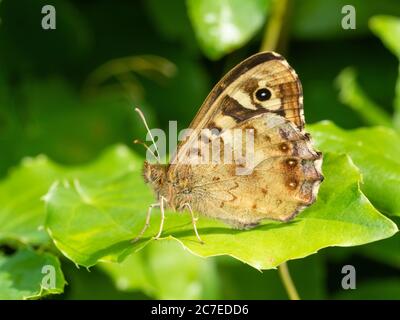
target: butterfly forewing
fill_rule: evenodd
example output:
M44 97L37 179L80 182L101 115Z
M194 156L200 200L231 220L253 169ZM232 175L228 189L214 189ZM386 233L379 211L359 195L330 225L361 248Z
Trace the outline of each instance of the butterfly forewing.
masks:
M170 163L186 162L188 150L194 144L196 140L201 138L201 131L205 129L227 130L233 127L238 123L263 113L270 112L280 115L292 122L302 131L304 124L302 87L297 75L282 56L272 52L264 52L252 56L241 63L224 76L209 94L190 126L192 133L186 140L181 143ZM266 99L257 92L268 89L270 96Z

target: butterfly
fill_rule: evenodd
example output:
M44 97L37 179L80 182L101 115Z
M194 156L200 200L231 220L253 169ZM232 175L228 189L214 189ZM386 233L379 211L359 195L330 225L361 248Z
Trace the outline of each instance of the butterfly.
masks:
M195 212L208 217L219 219L236 229L249 229L255 227L265 218L284 222L292 219L301 211L315 202L323 177L321 169L322 161L322 153L315 150L310 135L304 131L303 95L301 83L296 73L282 56L274 52L261 52L248 58L229 71L213 88L190 125L190 134L180 144L168 164L144 162L143 173L144 179L154 190L157 201L149 207L146 218L146 223L136 239L141 237L149 225L151 212L154 207L159 207L161 212L161 223L156 239L161 236L166 208L178 211L188 210L191 214L194 231L199 241L202 241L197 229ZM243 137L236 138L229 132L236 131L250 131L252 135L250 156L252 160L246 174L238 173L239 169L247 166L242 154L231 162L213 161L224 159L221 155L213 158L204 157L206 151L213 150L214 143L218 141L224 151L235 152L237 142L244 141ZM142 113L142 119L149 130Z

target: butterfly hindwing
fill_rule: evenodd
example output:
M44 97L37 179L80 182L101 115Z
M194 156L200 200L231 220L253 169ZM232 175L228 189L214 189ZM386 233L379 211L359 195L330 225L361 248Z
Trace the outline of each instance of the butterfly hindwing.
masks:
M321 154L314 150L307 135L299 131L293 123L277 115L267 113L249 119L237 125L237 128L244 130L254 130L254 147L253 162L247 174L237 174L238 165L221 163L210 165L199 165L190 167L193 183L192 194L194 199L208 199L204 201L192 201L195 209L210 216L221 219L236 227L243 228L257 224L261 220L266 218L284 221L291 219L302 209L312 204L315 200L322 177L321 172ZM222 134L220 138L224 140L226 135ZM225 147L229 147L229 141Z

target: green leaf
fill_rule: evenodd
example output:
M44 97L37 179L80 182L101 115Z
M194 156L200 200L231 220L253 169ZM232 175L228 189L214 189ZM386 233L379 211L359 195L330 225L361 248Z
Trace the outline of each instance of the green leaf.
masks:
M60 266L58 258L51 254L45 253L40 253L24 249L16 253L11 256L7 256L0 254L0 300L29 299L36 299L51 294L58 294L62 293L65 285L65 281ZM49 279L54 276L53 280Z
M130 240L133 236L133 230L140 230L142 221L138 221L138 216L148 205L152 200L152 195L142 181L141 174L142 160L131 152L126 147L118 146L109 150L92 165L78 168L69 174L69 179L64 179L53 184L45 198L47 210L47 216L46 223L47 229L58 249L73 261L86 266L90 266L94 264L100 259L114 252L123 250L130 247ZM63 225L59 224L63 220Z
M85 166L79 167L68 167L64 168L55 164L46 157L42 155L35 158L27 158L23 160L20 166L13 170L7 178L0 183L0 243L13 243L17 242L31 245L48 244L49 238L44 228L45 214L45 204L42 198L47 192L54 181L66 179L74 180L76 176L93 181L104 176L120 175L129 169L129 162L133 156L129 153L125 147L121 147L116 146L108 153L103 154L102 162L93 162L89 168Z
M387 48L392 51L393 55L394 53L400 61L400 18L392 16L375 16L371 18L369 24L371 29L382 41ZM394 119L394 123L396 128L400 129L400 64L399 66L399 72L397 81L396 86L396 95L394 103L395 109Z
M319 149L324 152L344 152L349 154L356 165L361 171L363 177L362 190L378 209L385 213L400 216L400 195L399 191L400 179L400 135L391 129L382 127L364 128L346 131L336 126L330 122L324 121L307 127L313 136Z
M186 251L180 249L180 245L174 241L164 241L153 243L137 253L131 255L120 264L112 263L103 263L99 264L100 268L108 273L114 281L118 289L123 291L142 290L149 296L159 299L218 299L218 293L219 281L214 261L210 259L207 260L194 256Z
M206 244L200 244L194 234L189 214L168 212L163 235L167 239L175 239L194 254L205 257L219 255L229 255L249 264L258 269L266 269L273 268L287 260L305 257L327 246L352 246L366 243L389 237L398 231L396 225L377 211L359 189L360 173L348 157L344 155L326 154L324 164L324 172L326 179L322 185L318 201L289 223L267 221L257 228L248 231L234 230L219 221L201 217L198 222L199 232ZM131 168L124 174L95 174L96 170L90 166L85 169L93 172L93 179L79 180L78 176L68 183L59 183L53 186L45 198L48 216L46 226L57 247L70 259L76 263L86 266L91 266L102 260L120 261L133 251L138 251L151 241L159 226L159 216L156 210L151 220L151 225L141 241L134 243L130 242L143 227L147 208L154 200L149 188L145 185L140 174L141 162L136 156L125 157L125 167ZM119 158L118 154L111 151L107 160L99 158L98 163L107 167L112 157Z
M48 242L49 238L47 234L44 230L44 221L45 215L43 202L40 198L45 195L54 179L60 175L61 170L44 156L39 156L35 158L27 158L23 160L20 166L12 171L6 180L0 182L0 243L11 242L18 242L26 244L43 244Z
M340 90L339 97L342 103L348 106L358 113L364 120L366 124L375 125L381 125L391 127L392 125L392 121L390 116L384 109L373 102L364 92L357 82L356 77L356 71L352 68L345 68L339 75L336 80L336 82Z
M264 23L270 3L270 0L249 0L245 1L237 0L222 0L218 1L210 0L187 0L188 12L190 18L202 50L210 59L217 59L230 52L242 46L261 28Z
M400 63L399 65L398 78L397 78L395 90L395 95L394 106L395 110L393 118L394 126L397 130L400 130Z
M362 256L374 261L378 263L385 264L387 268L387 266L395 268L400 269L400 234L396 233L395 235L389 238L371 243L358 247L339 248L335 247L329 249L325 251L326 255L332 263L339 264L344 264L347 262L352 261L351 259L355 256Z
M400 35L400 19L399 17L383 15L379 15L371 18L369 22L369 26L372 31L379 37L387 48L395 55L400 59L400 41L399 43Z

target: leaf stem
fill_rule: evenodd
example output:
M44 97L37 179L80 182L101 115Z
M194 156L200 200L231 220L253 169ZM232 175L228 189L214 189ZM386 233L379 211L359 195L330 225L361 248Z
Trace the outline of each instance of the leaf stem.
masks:
M260 51L273 51L277 50L280 40L282 36L283 27L288 8L289 0L274 0L272 12L267 25L265 29L264 35L260 49ZM288 267L286 262L278 266L279 274L288 295L291 300L300 300L298 293L290 275Z
M290 275L288 267L286 262L285 262L278 266L279 276L280 274L280 276L284 286L291 301L292 300L300 300L300 298Z
M288 5L289 0L278 0L280 1L274 0L273 5L272 12L268 20L269 20L267 25L265 31L261 46L260 51L274 51L278 49L279 42L281 38L285 17L287 13Z
M392 127L392 120L389 114L385 110L385 109L378 105L369 98L357 82L356 72L353 68L349 67L340 72L340 73L336 79L336 84L339 89L339 98L341 102L352 109L369 125L380 125L390 127Z

